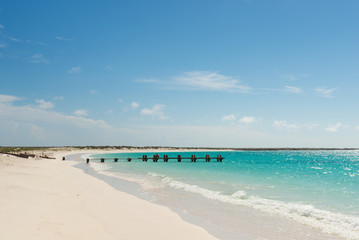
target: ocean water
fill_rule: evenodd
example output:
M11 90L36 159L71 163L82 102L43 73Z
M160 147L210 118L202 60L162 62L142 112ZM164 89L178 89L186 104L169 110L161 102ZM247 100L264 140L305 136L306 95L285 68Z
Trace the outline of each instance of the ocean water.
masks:
M256 229L251 222L267 231L273 232L267 239L279 239L276 235L283 235L293 239L359 239L359 151L230 151L226 152L173 152L159 153L161 157L166 154L173 158L178 155L187 156L194 154L198 157L223 155L223 162L199 160L195 163L185 159L179 164L175 158L164 163L161 159L157 162L143 162L139 159L145 154L151 157L156 153L125 153L91 155L90 158L97 159L101 157L108 158L105 163L101 163L97 160L90 160L90 166L97 172L140 184L143 190L152 194L157 202L168 205L175 209L196 219L200 219L211 228L217 227L222 236L226 236L225 229L233 235L227 239L236 239L236 233L248 231L246 239L251 239ZM121 158L117 163L113 162L113 158ZM307 237L303 238L303 233L306 228ZM127 162L125 158L132 158L132 162ZM265 239L258 235L256 239ZM292 224L296 226L291 229Z

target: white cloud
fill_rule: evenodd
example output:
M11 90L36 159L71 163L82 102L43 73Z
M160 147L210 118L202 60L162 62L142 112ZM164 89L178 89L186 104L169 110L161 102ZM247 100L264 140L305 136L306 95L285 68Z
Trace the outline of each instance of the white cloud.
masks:
M121 103L123 102L123 99L119 98L116 100Z
M0 143L6 145L21 145L46 146L53 145L57 146L72 145L134 145L138 146L151 145L191 146L200 147L206 146L211 147L328 147L356 147L355 136L346 138L328 138L318 132L306 133L306 135L299 136L290 132L288 134L268 132L251 128L238 127L237 125L216 126L212 125L189 125L159 124L149 125L147 121L142 125L130 123L132 127L128 128L117 128L113 127L103 120L77 116L54 111L53 109L42 109L33 105L22 105L21 97L6 95L0 95ZM148 117L150 117L154 108L142 112Z
M333 125L329 125L325 130L329 132L334 132L332 133L337 132L339 131L339 127L340 129L343 125L339 122Z
M37 54L39 53L32 55L30 58L30 62L33 63L49 63L49 61L41 54Z
M73 74L82 72L82 68L78 66L76 67L72 67L70 70L66 71L70 74Z
M17 42L22 42L22 40L9 36L7 38L12 41Z
M21 100L21 98L15 96L7 95L1 95L0 93L0 104L3 103L10 103L12 102Z
M155 105L154 105L152 109L148 108L145 108L140 111L141 114L143 115L147 115L152 116L153 119L158 119L163 120L168 119L167 115L166 117L163 111L166 106L165 105L157 104Z
M131 107L136 108L140 107L139 106L139 103L135 102L132 102L131 105Z
M75 115L81 117L88 116L88 110L84 109L79 109L73 112L74 114Z
M40 45L47 46L49 45L43 42L40 42L28 40L26 40L27 43L37 44ZM17 39L17 41L22 41L18 39Z
M0 25L0 29L4 29L5 28L1 23Z
M88 123L92 122L95 123L99 120L86 119L82 117L65 115L66 114L56 112L52 110L50 112L49 108L43 108L35 107L30 105L20 106L12 106L12 102L21 99L17 97L4 95L0 95L0 119L4 119L8 118L12 120L16 120L32 122L49 122L54 123L60 121L60 122L66 119L72 119L78 121L76 122L80 122L83 120L84 123Z
M301 93L301 88L292 86L285 86L285 90L290 93L298 93L296 94Z
M83 128L92 129L96 128L111 129L112 127L108 125L105 121L101 120L96 120L79 116L66 116L66 119L71 120L72 123L79 127Z
M332 93L339 88L333 88L329 89L323 88L318 88L314 90L316 91L316 92L321 95L321 96L330 98L333 97Z
M62 36L57 36L55 37L57 40L64 41L72 41L73 39L61 37Z
M217 91L234 91L247 92L251 89L247 86L240 84L239 80L233 77L220 74L216 72L204 71L193 71L191 72L186 72L182 75L174 78L176 84L182 85L196 89L210 90Z
M0 95L0 143L8 145L26 145L39 146L60 145L58 146L71 145L137 145L142 144L138 141L144 134L135 128L131 129L125 128L115 128L106 123L104 120L98 120L85 117L81 117L57 112L51 109L45 109L32 105L13 105L14 101L20 100L19 97L7 95Z
M1 43L0 41L0 48L5 48L6 46L6 44L5 43Z
M91 94L98 94L98 91L93 89L88 92Z
M113 113L113 110L107 110L106 113L109 114Z
M232 121L232 122L236 120L236 118L234 114L229 114L231 115L226 115L221 118L221 121Z
M355 130L359 131L359 126L357 126L356 125Z
M240 118L239 122L241 123L248 124L252 124L256 122L257 122L257 118L256 118L252 116L245 116L241 118Z
M297 131L299 128L300 127L295 124L289 124L287 121L283 120L275 120L273 124L273 128L274 127L281 130L281 129L285 129L291 131Z
M35 100L36 103L38 103L38 107L44 109L50 109L54 107L54 104L50 102L45 102L47 101L41 99L39 100Z

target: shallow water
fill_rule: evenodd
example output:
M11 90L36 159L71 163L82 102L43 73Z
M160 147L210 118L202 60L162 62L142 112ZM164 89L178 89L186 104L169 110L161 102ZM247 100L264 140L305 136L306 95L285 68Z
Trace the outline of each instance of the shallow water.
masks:
M95 160L90 160L90 166L96 171L116 178L138 183L147 192L151 194L156 202L170 206L190 220L199 221L211 228L224 239L234 239L240 235L244 239L281 239L280 236L289 237L293 239L328 239L359 239L359 151L270 151L252 152L232 151L230 152L179 152L159 153L175 157L179 154L183 156L189 156L193 154L200 156L220 154L226 158L222 162L198 160L195 164L189 160L179 163L175 160L170 160L166 164L162 159L158 162L135 160L146 153L129 153L93 155L92 158L104 157L109 159L120 158L119 162L115 163L111 159L102 164ZM266 233L258 235L258 225ZM128 157L133 158L132 162L125 161ZM147 153L151 157L154 153Z

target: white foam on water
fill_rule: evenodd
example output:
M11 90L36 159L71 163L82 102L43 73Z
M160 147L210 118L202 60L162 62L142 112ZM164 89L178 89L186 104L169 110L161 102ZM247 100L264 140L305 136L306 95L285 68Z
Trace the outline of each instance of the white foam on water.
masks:
M244 191L238 191L230 195L225 195L218 191L214 191L197 186L178 181L166 176L157 174L150 174L150 176L162 178L162 182L166 185L170 187L184 190L188 192L194 193L210 199L226 203L248 207L272 214L276 214L280 216L289 218L306 225L317 228L326 233L337 235L347 239L359 239L359 217L351 216L318 209L312 206L298 203L287 203L275 200L271 200L249 195Z
M319 229L323 232L339 236L349 240L359 239L359 217L347 215L339 213L334 213L329 211L318 209L310 205L290 202L288 203L276 200L267 199L255 196L249 195L244 191L237 191L230 195L226 195L219 191L215 191L204 188L197 185L190 184L175 180L162 174L150 172L145 176L135 176L132 174L114 174L125 180L139 183L145 190L151 190L167 186L196 194L207 198L213 200L236 205L248 207L265 212L294 220L300 223ZM91 162L90 160L90 165L96 171L102 172L112 168L110 164ZM155 181L148 181L150 177ZM109 172L105 172L106 174L110 174Z
M90 163L90 165L95 171L100 172L108 170L112 168L113 167L109 164L103 163L92 162L90 161L89 165Z
M324 168L320 167L312 167L310 168L320 170Z

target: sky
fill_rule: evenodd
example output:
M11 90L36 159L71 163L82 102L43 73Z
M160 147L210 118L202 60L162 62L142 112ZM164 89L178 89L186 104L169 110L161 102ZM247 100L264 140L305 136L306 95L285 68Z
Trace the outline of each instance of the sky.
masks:
M359 147L359 37L359 0L215 0L147 1L143 0L97 1L33 1L1 0L0 8L0 146L59 146L82 145L219 147Z

